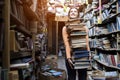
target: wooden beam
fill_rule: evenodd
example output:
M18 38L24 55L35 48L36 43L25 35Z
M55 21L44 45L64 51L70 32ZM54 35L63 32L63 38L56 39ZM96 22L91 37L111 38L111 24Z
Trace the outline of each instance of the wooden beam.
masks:
M4 13L3 16L4 14L4 20L5 24L4 22L5 27L4 25L5 29L5 34L4 38L5 36L4 46L3 59L2 57L3 61L2 59L3 63L2 61L3 65L4 70L5 69L8 69L9 72L10 68L10 41L9 43L10 39L10 0L5 0L4 11L3 9Z

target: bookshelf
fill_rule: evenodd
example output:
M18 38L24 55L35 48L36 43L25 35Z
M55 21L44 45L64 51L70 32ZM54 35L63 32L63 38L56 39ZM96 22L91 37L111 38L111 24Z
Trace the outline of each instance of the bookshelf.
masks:
M14 75L13 71L17 72L16 75L19 75L21 79L19 80L24 80L25 78L25 77L29 76L33 77L30 79L35 80L35 78L33 78L35 75L33 68L35 68L34 61L35 63L35 46L32 46L36 43L35 42L34 36L38 33L34 31L31 31L31 28L34 29L33 26L36 28L37 28L37 22L39 19L39 18L36 13L32 8L31 5L34 7L38 4L34 5L33 6L34 2L31 0L29 0L28 2L24 2L28 0L1 0L0 3L0 8L1 6L0 13L0 22L1 20L0 27L1 25L0 30L0 65L2 68L7 70L5 74L1 75L6 77L5 79L1 79L1 77L0 76L0 80L9 80L9 78L10 77L11 77L10 79L13 80L12 77L12 75ZM24 75L23 72L24 74L27 70L31 70L27 73L29 74ZM26 66L28 67L24 67L26 63L28 64L30 64ZM30 5L29 2L31 1L33 2ZM16 64L17 64L17 66L13 65ZM23 74L20 74L21 73ZM18 80L18 77L17 78Z
M105 72L109 72L116 71L118 73L118 77L117 75L116 77L120 78L120 72L119 74L120 69L119 65L120 55L119 48L120 50L120 43L119 45L120 40L119 39L120 35L120 31L119 26L120 28L119 22L120 18L119 20L120 13L119 8L120 8L118 3L120 2L117 0L111 0L107 2L107 0L104 4L103 2L105 1L102 0L97 1L99 2L95 2L98 6L85 14L83 17L89 19L86 22L89 29L89 33L90 45L91 51L94 51L93 58L93 69L102 71L103 73ZM86 6L91 5L93 4L89 4ZM86 7L86 11L88 8L89 7Z

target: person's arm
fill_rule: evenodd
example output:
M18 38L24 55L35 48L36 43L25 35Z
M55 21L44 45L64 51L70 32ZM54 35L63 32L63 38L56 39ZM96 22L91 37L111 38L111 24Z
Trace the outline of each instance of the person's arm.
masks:
M87 29L85 25L86 35L87 33L86 38L87 43L86 41L87 45L87 50L90 51L89 42L88 31L89 31L88 28Z
M62 34L65 47L66 53L66 57L67 59L71 58L71 48L69 42L68 36L69 38L69 36L67 32L67 27L65 25L62 30Z

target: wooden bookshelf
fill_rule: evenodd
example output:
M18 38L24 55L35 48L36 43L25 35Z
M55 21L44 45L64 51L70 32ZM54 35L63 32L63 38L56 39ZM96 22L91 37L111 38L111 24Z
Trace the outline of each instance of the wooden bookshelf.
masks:
M120 68L116 67L117 66L107 65L107 64L102 62L102 61L95 59L94 58L95 61L104 66L108 68L110 68L115 69L120 71Z
M19 59L27 57L32 57L32 52L12 52L10 58L11 56L11 60Z
M117 4L118 0L114 0L111 2L105 3L107 4L102 4L101 0L99 0L99 7L103 5L106 5L102 7L104 8L100 8L98 11L94 9L92 10L95 11L95 12L91 14L91 11L87 13L89 13L89 15L88 15L86 14L84 15L86 19L87 17L85 16L92 16L93 18L89 19L94 21L88 24L87 22L89 30L90 45L90 47L91 45L90 50L94 51L95 54L93 54L93 58L94 58L94 55L96 59L93 59L94 60L93 64L93 68L97 70L104 71L117 71L119 72L118 75L120 75L120 69L119 67L116 67L119 65L120 55L119 51L120 47L120 39L119 41L120 35L120 28L119 30L120 22L118 26L118 20L120 16L120 12L116 11L118 10L118 6ZM106 58L105 61L101 61L96 58L98 57L102 57L99 59L103 59L105 57L109 59L110 56L110 59L111 59L111 55L112 56L112 60L114 59L115 59L115 62L110 62L111 60L107 61L109 62L106 61ZM98 17L100 17L100 21L99 22ZM105 30L105 34L103 30L103 28ZM104 42L102 41L105 40ZM107 65L110 64L112 65ZM89 20L88 22L90 22ZM108 33L107 31L108 29ZM107 62L105 63L103 62ZM108 12L110 13L107 13Z
M107 49L102 49L97 47L96 49L99 50L106 52L114 52L115 51L116 53L117 49L113 48Z
M5 31L4 38L4 46L3 50L0 50L0 67L1 65L3 69L7 69L8 71L8 73L5 74L8 75L8 76L4 76L7 78L9 77L9 72L10 70L11 72L11 67L10 67L13 60L17 62L18 59L20 59L20 60L24 58L31 58L36 57L32 55L36 54L31 52L34 50L26 51L22 51L18 50L18 52L11 52L10 49L10 31L14 31L15 35L13 33L12 37L13 35L16 41L15 44L18 48L24 48L25 46L25 49L30 49L32 48L27 46L30 46L25 44L24 43L24 38L26 42L29 38L31 42L32 40L32 36L33 36L30 30L30 20L31 22L31 23L35 21L38 21L39 20L39 16L38 18L36 13L37 12L35 12L31 10L30 6L27 5L29 4L23 4L23 2L21 1L25 1L27 0L1 0L0 3L0 8L1 6L0 12L1 14L2 12L2 17L0 13L0 18L1 23L5 24L3 25L5 29L3 30L5 30L4 33ZM23 43L24 45L19 45L19 43ZM14 45L14 41L13 39L13 43ZM22 39L22 40L19 39L23 38ZM33 72L35 71L33 70L32 70ZM32 46L32 41L31 44ZM8 80L9 80L9 79L5 79ZM33 73L32 75L34 75ZM36 5L37 7L37 4ZM24 36L21 36L22 35ZM35 48L34 49L35 51ZM35 62L35 59L34 60Z

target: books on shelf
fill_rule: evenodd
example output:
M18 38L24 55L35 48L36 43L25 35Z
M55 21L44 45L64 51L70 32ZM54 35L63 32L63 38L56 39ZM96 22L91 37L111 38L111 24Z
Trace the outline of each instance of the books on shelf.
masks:
M94 72L93 70L91 77L92 75L93 80L119 80L118 76L118 72L116 71L101 71L95 70Z
M98 57L99 55L99 60L107 65L116 66L117 66L117 55L107 54L99 53Z

